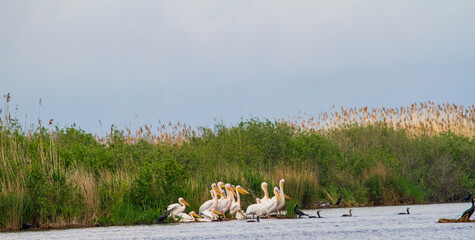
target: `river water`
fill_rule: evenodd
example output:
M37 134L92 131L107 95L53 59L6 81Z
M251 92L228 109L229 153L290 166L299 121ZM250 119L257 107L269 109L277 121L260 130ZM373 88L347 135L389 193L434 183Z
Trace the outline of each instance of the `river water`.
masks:
M348 213L349 208L321 209L321 218L279 219L263 219L259 222L251 222L234 220L230 221L203 223L187 223L110 227L58 230L32 231L4 233L0 233L0 239L65 239L69 240L82 239L219 239L346 239L475 239L475 223L437 223L439 218L459 218L462 212L470 207L470 203L457 203L453 204L440 204L374 207L352 208L353 217L341 217L342 214ZM397 215L398 212L406 212L406 207L410 207L411 215ZM304 210L305 214L316 215L316 210Z

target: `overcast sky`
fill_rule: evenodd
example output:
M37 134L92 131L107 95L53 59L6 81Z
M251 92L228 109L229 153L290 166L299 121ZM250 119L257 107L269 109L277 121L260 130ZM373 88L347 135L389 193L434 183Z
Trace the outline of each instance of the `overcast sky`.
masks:
M101 133L100 119L105 130L114 124L123 129L130 124L134 127L145 124L158 125L158 120L185 123L189 125L213 127L217 120L231 125L253 117L284 117L298 115L299 110L309 115L327 111L332 107L399 107L422 101L447 102L467 106L475 103L475 1L413 1L294 1L114 1L42 1L0 0L0 94L12 94L11 112L18 115L20 122L30 125L40 117L45 121L52 119L61 127L75 123L88 132Z

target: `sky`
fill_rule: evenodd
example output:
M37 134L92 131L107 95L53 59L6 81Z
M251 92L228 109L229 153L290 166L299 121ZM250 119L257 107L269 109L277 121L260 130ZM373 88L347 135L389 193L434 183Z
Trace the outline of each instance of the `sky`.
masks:
M75 124L88 132L102 134L113 124L120 129L133 128L146 124L158 127L158 122L179 122L195 127L213 127L218 121L230 125L255 117L271 119L298 115L299 111L308 115L329 111L333 107L404 107L416 102L449 103L466 106L475 104L475 1L404 0L400 1L363 0L359 1L253 1L132 1L118 0L72 1L52 0L48 1L0 0L0 95L11 94L10 111L25 126L37 123L39 117L44 123L54 118L54 124L63 127ZM5 109L5 98L0 108Z

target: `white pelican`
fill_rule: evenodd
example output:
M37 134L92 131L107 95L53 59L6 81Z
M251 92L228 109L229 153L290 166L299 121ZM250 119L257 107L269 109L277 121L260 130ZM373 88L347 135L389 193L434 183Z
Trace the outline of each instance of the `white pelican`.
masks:
M200 206L199 211L200 213L206 210L208 210L212 208L216 208L216 207L218 203L217 193L216 190L219 190L214 188L210 191L212 198L212 199L207 201Z
M280 191L280 197L282 200L278 205L276 209L276 212L278 212L278 215L285 206L285 200L286 196L288 199L288 196L284 194L284 189L283 185L285 182L284 178L283 180L282 178L279 183Z
M249 205L246 211L246 215L252 215L254 216L257 212L263 205L259 198L256 198L256 204Z
M235 218L238 220L244 220L246 219L246 215L242 210L238 210L235 216Z
M184 200L184 199L180 197L178 200L178 203L175 203L168 206L167 209L168 213L173 216L179 213L183 213L186 207L186 206L190 206L190 204Z
M235 188L236 192L235 190L237 196L237 200L232 202L232 204L230 210L230 214L233 215L240 210L241 210L240 193L245 194L249 194L248 192L239 185ZM234 196L233 199L234 201Z
M217 209L213 208L208 210L207 210L200 213L204 220L202 221L209 221L218 220L218 214L222 215L222 213L215 210Z
M269 198L267 186L268 186L266 182L262 182L261 185L262 190L263 188L264 193L264 197L260 199L261 203L265 203L265 202L269 201Z
M256 214L259 216L266 214L269 219L270 217L270 213L271 213L275 211L278 204L281 200L279 191L281 191L276 187L274 187L274 197L268 201L264 203L262 207L258 210Z
M223 215L225 219L226 217L224 215L230 209L232 202L232 196L235 195L236 195L232 189L231 190L231 186L229 183L225 185L226 193L227 198L222 200L223 201L218 201L218 205L216 210L222 213L223 213Z
M197 214L193 211L192 210L189 214L183 213L179 213L175 215L175 218L182 218L177 222L193 222L195 221L195 217L198 218L203 218Z

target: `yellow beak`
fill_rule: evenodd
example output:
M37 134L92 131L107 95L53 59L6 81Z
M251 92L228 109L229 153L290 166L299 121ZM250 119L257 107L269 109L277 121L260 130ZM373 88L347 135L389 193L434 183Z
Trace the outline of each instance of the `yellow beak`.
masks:
M292 199L287 195L284 193L285 198L289 199L290 200Z
M182 201L185 205L190 207L190 205L187 201L183 200Z
M225 216L223 214L223 213L217 211L213 211L213 213L221 215Z
M232 188L226 188L236 197L237 197L236 193L234 192Z
M248 194L250 193L245 190L246 189L241 188L237 188L237 191L240 191L238 192L244 194Z

